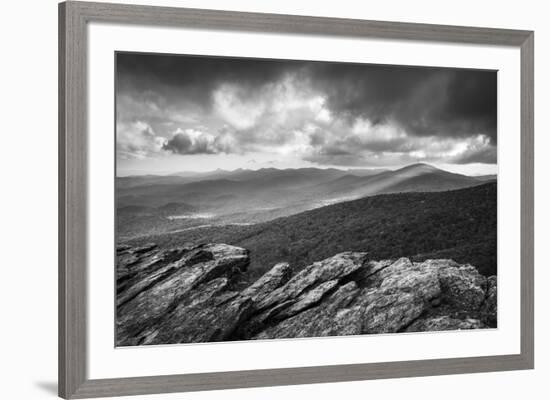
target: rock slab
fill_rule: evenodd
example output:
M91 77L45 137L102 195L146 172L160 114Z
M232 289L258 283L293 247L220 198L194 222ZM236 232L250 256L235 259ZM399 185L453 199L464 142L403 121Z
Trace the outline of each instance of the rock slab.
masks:
M406 258L395 260L370 260L367 252L344 252L314 263L293 274L291 266L284 262L277 264L255 282L248 285L246 272L250 261L247 249L224 244L187 245L172 249L161 249L152 243L138 248L123 244L117 246L117 299L116 344L121 346L308 337L493 328L497 325L497 276L484 277L472 265L462 265L446 259L412 262Z

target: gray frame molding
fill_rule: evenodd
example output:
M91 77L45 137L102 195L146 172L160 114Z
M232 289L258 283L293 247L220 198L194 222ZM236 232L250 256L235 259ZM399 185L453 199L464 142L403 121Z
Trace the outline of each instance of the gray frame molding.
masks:
M534 83L534 35L532 31L419 24L253 13L99 3L71 1L59 4L59 395L64 398L82 398L254 387L315 383L527 369L534 368ZM92 21L127 24L156 25L242 31L414 40L511 46L521 48L521 353L495 356L293 368L93 380L88 379L86 370L87 356L86 317L87 287L87 122L87 23Z

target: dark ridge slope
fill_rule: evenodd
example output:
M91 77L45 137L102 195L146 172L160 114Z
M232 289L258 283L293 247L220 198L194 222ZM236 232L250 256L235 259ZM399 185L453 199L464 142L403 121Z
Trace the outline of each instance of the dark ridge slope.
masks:
M404 193L379 195L336 204L250 226L216 226L146 237L131 242L135 244L153 241L164 247L177 245L183 242L209 242L226 243L250 249L251 263L249 270L254 279L276 263L286 261L299 269L317 260L322 259L343 251L367 251L375 259L392 259L400 257L408 257L415 261L442 257L474 265L486 276L496 274L497 182L492 182L473 187L452 191L421 193Z

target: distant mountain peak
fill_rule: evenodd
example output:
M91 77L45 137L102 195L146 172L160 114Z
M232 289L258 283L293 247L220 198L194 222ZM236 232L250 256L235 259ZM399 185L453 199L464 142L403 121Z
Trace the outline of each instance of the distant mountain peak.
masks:
M399 169L402 170L412 170L412 169L416 170L431 171L440 171L442 170L432 165L425 163L416 163L404 167Z

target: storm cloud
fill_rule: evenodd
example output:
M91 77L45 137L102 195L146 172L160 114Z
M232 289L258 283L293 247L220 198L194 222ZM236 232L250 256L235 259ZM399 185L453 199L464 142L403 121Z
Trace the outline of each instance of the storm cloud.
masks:
M313 81L317 83L327 95L328 106L332 111L351 118L361 116L376 124L394 121L407 130L410 134L420 136L433 136L466 137L476 134L484 134L496 144L497 88L496 72L489 71L415 67L385 66L368 66L353 64L318 64L311 67Z
M117 154L124 157L160 157L205 154L269 154L273 157L291 157L318 165L367 166L400 165L420 161L462 164L475 163L496 164L497 126L497 73L493 71L460 69L279 60L117 53Z

